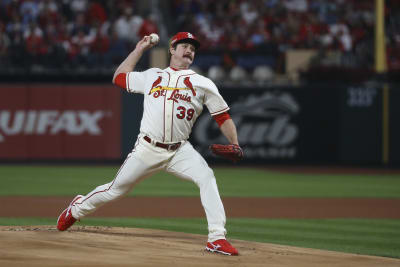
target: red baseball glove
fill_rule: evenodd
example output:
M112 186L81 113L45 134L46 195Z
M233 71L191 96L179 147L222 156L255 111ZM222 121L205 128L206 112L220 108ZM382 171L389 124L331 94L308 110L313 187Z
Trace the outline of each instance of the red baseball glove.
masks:
M244 155L242 148L238 145L234 144L226 145L218 144L214 144L209 147L213 154L226 158L234 162L236 162L242 159Z

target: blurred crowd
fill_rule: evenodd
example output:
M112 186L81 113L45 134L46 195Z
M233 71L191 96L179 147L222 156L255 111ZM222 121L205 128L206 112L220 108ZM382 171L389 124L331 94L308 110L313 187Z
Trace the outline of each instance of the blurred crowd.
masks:
M169 5L171 9L166 13L170 22L167 30L169 34L178 31L192 31L204 44L199 52L220 50L231 52L259 51L261 53L269 53L278 58L290 49L315 49L321 51L319 60L323 60L325 51L333 50L341 51L342 59L339 63L352 67L365 66L372 67L374 50L374 1L355 0L171 0ZM71 69L82 68L111 68L122 61L140 38L152 32L159 32L161 27L165 27L153 11L139 12L138 8L139 0L0 0L0 68L18 67L23 68ZM400 0L387 0L385 8L388 63L391 69L400 69ZM224 63L232 66L236 63L227 57Z
M97 68L101 67L108 68L121 62L139 39L143 36L159 30L156 21L151 13L138 15L136 11L137 1L131 0L122 1L102 0L2 0L0 6L0 56L3 67L8 67L42 68L60 69L67 68Z
M177 18L178 28L194 32L207 45L207 49L213 48L233 51L237 50L244 51L273 45L277 46L278 51L283 53L289 49L305 49L332 50L341 51L343 56L341 63L352 67L363 66L372 66L373 62L374 45L375 1L355 0L254 0L244 1L221 0L217 1L207 0L174 0L173 15ZM400 0L387 0L385 12L386 18L386 29L389 67L400 69Z

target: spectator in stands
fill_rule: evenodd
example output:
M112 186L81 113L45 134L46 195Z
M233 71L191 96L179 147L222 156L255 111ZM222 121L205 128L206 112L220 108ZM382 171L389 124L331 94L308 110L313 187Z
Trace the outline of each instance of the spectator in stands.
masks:
M11 16L11 21L9 21L6 25L6 31L12 39L14 35L20 34L23 32L23 28L21 20L21 18L18 13L14 11L10 14Z
M109 48L107 52L105 53L104 58L104 63L106 68L113 68L114 66L115 65L120 63L126 56L128 50L128 46L126 42L118 37L116 30L112 29L111 30L110 35L111 35L109 44Z
M73 0L71 1L70 2L70 8L73 13L85 13L87 9L88 3L88 1L86 0Z
M105 60L105 56L109 50L110 48L110 38L108 37L108 33L101 31L101 27L99 23L96 29L96 35L90 47L91 61L91 65L95 67L106 67L106 65L112 65L107 63Z
M37 1L30 0L26 0L22 2L19 9L19 12L22 18L22 23L26 25L27 25L33 22L36 22L36 19L39 13L39 5Z
M254 22L254 24L250 26L251 32L249 36L248 48L253 48L258 47L266 43L270 38L269 32L267 30L265 26L265 22L262 20L258 20Z
M139 40L140 38L141 40L144 36L149 35L152 33L159 33L158 27L157 24L157 20L156 15L152 13L148 13L148 14L146 17L143 21L138 31Z
M114 28L119 38L126 41L130 43L136 43L139 39L139 30L143 23L143 19L139 16L133 14L133 9L131 8L126 8L123 12L123 14L116 20L115 24L115 28Z
M89 34L90 30L90 25L86 23L85 13L77 13L75 17L75 19L73 23L68 26L71 28L70 31L71 35L74 36L78 34L78 32L79 32L83 31L85 34Z
M239 35L237 32L231 32L231 33L227 35L229 36L227 40L227 50L232 51L238 51L244 48L244 45L243 40Z
M57 3L53 0L44 0L38 3L39 14L40 13L49 13L53 14L58 12L58 8Z
M298 41L301 49L302 48L317 48L319 44L319 38L325 26L319 22L317 17L316 14L311 12L306 16L302 16L303 19L298 33Z
M265 48L278 46L280 53L274 54L277 58L289 48L336 49L346 54L354 66L373 66L374 1L342 0L258 0L240 1L222 0L218 1L204 0L172 0L171 15L177 23L174 30L192 32L210 46L200 48L202 52L212 49L222 49L229 52L237 50L251 52L261 47L265 53ZM44 64L35 54L54 59L50 66L62 66L58 63L74 58L75 64L77 54L84 55L85 62L95 54L98 59L101 54L107 55L105 62L113 62L112 58L118 57L118 49L134 43L142 36L154 32L159 32L158 18L149 14L145 19L137 13L138 0L113 1L109 0L2 0L0 4L0 22L3 26L2 34L3 46L8 43L8 53L3 53L2 60L9 58L10 64L16 67L21 66L22 55L28 52L31 63ZM386 0L386 31L388 38L400 35L400 21L398 0ZM387 50L390 55L390 67L396 66L398 60L397 43L390 39ZM97 40L99 45L86 44L82 48L82 33L88 39ZM90 52L81 54L77 50ZM74 36L74 45L70 44ZM65 59L67 51L69 56ZM34 30L31 25L36 25Z
M90 52L90 48L94 40L94 36L85 33L84 29L79 29L77 33L72 37L71 42L72 53L71 54L73 62L73 64L77 67L88 67L90 63L94 61L91 57L93 56L88 52Z
M39 14L37 18L37 22L43 30L49 24L58 24L58 23L60 16L58 13L58 7L54 1L52 0L47 0L40 3L38 8L39 10Z
M12 37L10 47L9 45L8 54L9 55L11 64L14 63L15 66L16 62L19 66L25 69L29 68L30 66L28 61L28 57L26 56L25 43L21 32L16 32Z
M191 1L183 1L179 3L174 2L175 6L173 10L173 12L175 20L176 27L179 29L183 29L188 32L193 32L195 27L191 27L194 25L195 20L195 16L199 13L199 9L206 6L207 5L203 2Z
M224 34L224 31L220 24L221 23L211 23L209 27L207 27L203 28L203 35L206 40L208 50L209 49L217 49L221 48Z
M47 65L53 69L58 68L63 69L67 67L68 63L68 53L71 46L70 41L70 37L67 30L67 26L63 23L59 23L58 25L54 24L50 24L46 26L45 30L45 34L49 48L47 57L51 59Z
M308 10L308 4L307 0L284 0L283 3L287 10L297 12L307 12Z
M30 66L34 66L36 67L44 64L44 63L47 58L44 57L48 51L47 45L43 37L43 32L36 23L31 23L29 27L25 31L23 34L23 37L25 41L26 46L25 46L28 58L27 58Z
M99 23L100 25L106 22L107 20L107 14L102 4L96 1L91 1L89 4L86 14L87 16L87 22L92 25L92 24Z
M6 33L5 29L5 25L0 21L0 61L4 64L8 63L7 52L8 54L8 49L11 44L11 40L10 39Z
M246 25L250 25L254 23L258 18L258 12L255 7L253 3L254 2L250 2L244 1L240 4L240 9L241 15Z

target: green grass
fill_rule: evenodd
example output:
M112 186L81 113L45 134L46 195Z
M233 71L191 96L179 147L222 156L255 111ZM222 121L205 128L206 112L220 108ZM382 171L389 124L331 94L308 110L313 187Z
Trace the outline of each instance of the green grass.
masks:
M324 219L319 220L293 219L272 219L228 218L228 238L340 251L400 258L400 220L370 219ZM340 197L400 198L400 175L390 175L300 174L275 172L252 168L214 168L221 196L226 197ZM120 166L46 166L0 165L0 196L73 196L79 193L85 194L97 186L111 181ZM87 217L81 224L151 228L207 235L206 218L181 219L158 218L110 218L104 219ZM141 196L199 196L198 188L191 182L183 181L163 172L143 181L134 188L130 195ZM56 218L0 218L0 225L55 225Z
M351 253L400 258L400 220L370 219L318 219L308 220L300 219L296 220L280 219L266 219L236 218L229 219L227 224L228 238L295 246L340 251ZM185 219L177 218L86 218L76 225L89 225L127 227L150 228L181 232L200 234L207 235L206 220L202 218ZM55 225L55 218L0 218L0 225Z
M282 173L250 168L214 168L221 196L226 197L347 197L400 198L400 175L349 175L339 174L335 175ZM2 184L0 188L0 196L54 196L69 196L87 193L97 186L111 181L120 166L35 166L13 165L0 165L0 180ZM138 196L199 196L198 188L193 183L184 181L164 172L161 172L139 183L130 194Z

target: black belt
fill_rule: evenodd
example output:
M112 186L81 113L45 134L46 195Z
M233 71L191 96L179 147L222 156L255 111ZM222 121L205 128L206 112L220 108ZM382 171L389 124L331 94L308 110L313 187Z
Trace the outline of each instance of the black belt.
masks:
M158 147L163 148L167 150L172 150L172 151L176 150L180 147L181 143L181 142L170 144L168 144L157 142L156 141L154 145ZM143 139L147 141L147 142L151 144L152 142L151 138L147 136L144 136Z

